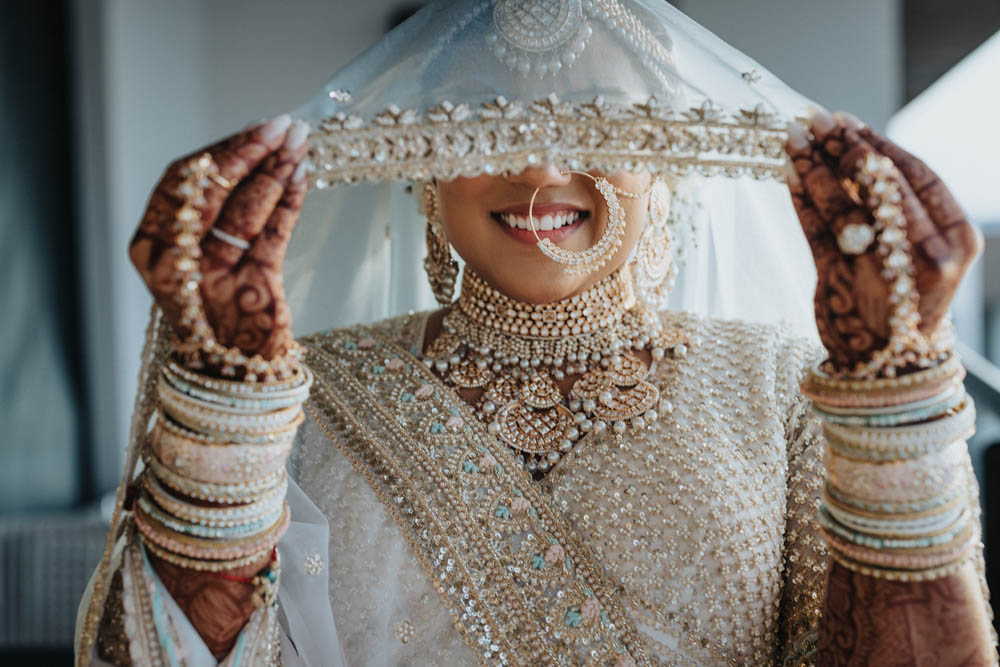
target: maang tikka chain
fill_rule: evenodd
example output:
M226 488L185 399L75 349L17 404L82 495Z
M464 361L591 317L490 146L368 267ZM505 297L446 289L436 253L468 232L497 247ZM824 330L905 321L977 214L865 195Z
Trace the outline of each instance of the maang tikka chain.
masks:
M459 269L457 261L453 258L450 245L441 223L436 188L431 182L424 185L423 196L424 209L427 219L426 233L427 255L424 261L424 267L437 303L443 307L451 305Z
M551 259L563 265L566 272L571 275L584 275L597 271L605 265L622 245L626 225L625 213L617 196L638 199L649 193L650 187L639 193L631 193L611 184L607 179L593 176L585 172L569 170L560 172L562 174L575 174L584 176L594 181L595 187L605 199L609 213L609 222L600 239L592 246L582 251L572 251L558 247L548 238L542 239L538 234L533 213L534 202L541 188L535 188L529 203L528 220L540 251Z

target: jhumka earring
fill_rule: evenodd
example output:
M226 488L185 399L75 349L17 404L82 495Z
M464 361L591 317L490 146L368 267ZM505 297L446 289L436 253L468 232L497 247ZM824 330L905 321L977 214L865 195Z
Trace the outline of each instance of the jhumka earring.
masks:
M423 193L424 210L427 218L426 234L427 256L424 261L424 267L437 303L443 307L452 303L456 281L459 270L457 261L453 258L450 245L440 220L437 193L433 183L425 183Z
M672 287L675 275L675 268L668 226L671 204L669 191L660 180L656 178L650 187L649 210L649 219L636 247L633 259L633 274L639 298L654 310L658 310L663 307L666 296Z
M540 251L552 260L564 265L564 270L571 275L582 275L596 271L605 265L622 244L626 225L625 214L618 197L641 198L648 193L649 189L639 193L628 192L612 184L606 179L593 176L585 172L569 170L560 173L582 175L594 181L595 187L605 199L609 213L609 222L602 236L593 246L582 251L572 251L557 247L549 238L542 239L538 234L533 215L533 206L540 188L536 188L529 203L528 220Z

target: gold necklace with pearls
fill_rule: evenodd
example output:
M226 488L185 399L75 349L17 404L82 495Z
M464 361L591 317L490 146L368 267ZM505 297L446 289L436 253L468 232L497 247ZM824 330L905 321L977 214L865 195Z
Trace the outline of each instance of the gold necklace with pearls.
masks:
M678 330L664 330L656 314L637 299L627 265L576 296L549 304L530 304L514 300L497 291L467 267L464 273L459 299L443 319L442 332L425 351L424 360L452 389L481 391L473 406L478 417L521 458L524 468L536 477L545 474L589 432L623 434L630 428L644 428L656 421L660 400L659 391L648 379L652 368L635 353L647 349L654 363L669 353L679 357L687 351L684 339ZM576 378L567 397L557 385L567 378Z

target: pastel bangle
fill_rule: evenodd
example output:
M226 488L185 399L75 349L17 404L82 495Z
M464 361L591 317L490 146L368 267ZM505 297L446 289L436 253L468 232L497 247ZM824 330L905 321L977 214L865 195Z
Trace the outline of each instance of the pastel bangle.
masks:
M964 462L967 457L965 441L957 440L942 450L911 460L875 464L844 458L828 448L824 455L828 479L831 485L844 494L867 501L908 502L925 500L942 494L958 479L964 474Z
M952 354L939 366L892 378L860 380L835 379L815 368L807 377L801 387L802 394L820 405L851 408L875 408L910 403L929 398L941 392L951 383L964 377L965 370L956 355Z
M254 433L226 433L223 438L210 436L190 429L172 420L163 410L158 408L156 414L156 422L161 423L164 428L179 436L207 445L228 444L265 444L294 439L298 427L304 420L305 416L303 412L285 427L271 431L266 431Z
M312 383L312 375L307 370L306 379L303 384L293 390L280 393L276 392L260 398L243 396L232 396L213 392L189 382L164 368L163 375L165 381L178 391L189 397L210 404L238 410L264 412L300 404L306 400Z
M286 503L278 520L270 529L263 533L246 539L230 540L209 540L187 536L172 530L146 514L139 505L134 508L133 518L138 528L150 541L167 550L176 554L204 560L228 560L244 557L272 547L276 544L287 529L291 517Z
M230 445L207 445L198 443L176 435L156 424L150 435L150 442L153 452L161 463L176 473L195 481L222 484L229 484L252 481L266 476L283 467L292 446L292 440L268 444Z
M952 502L962 494L961 485L956 483L943 493L925 500L897 502L866 501L852 497L839 491L828 482L823 491L842 505L848 506L857 511L865 511L874 513L893 514L919 513L935 509Z
M902 451L875 449L864 447L858 447L824 431L825 443L828 449L838 455L848 459L872 464L889 463L915 459L938 452L957 441L966 442L974 432L972 427L953 440L937 442L929 441L925 443L912 444Z
M831 550L830 555L838 563L848 569L863 575L886 580L902 582L916 582L929 581L949 576L957 572L968 561L968 557L944 566L924 570L906 571L868 566L857 562L838 554L835 550Z
M141 479L143 487L150 495L154 503L165 511L190 523L208 527L231 527L251 522L266 514L275 512L281 507L287 487L287 481L253 502L243 505L219 507L208 507L190 504L174 496L159 484L155 476L145 470Z
M208 539L234 539L255 536L269 529L280 518L281 510L280 506L275 512L250 522L230 527L208 527L179 520L166 514L156 507L147 496L139 496L138 501L144 513L175 532Z
M952 413L930 422L894 427L870 427L866 428L828 423L824 423L824 433L856 448L865 448L885 453L898 452L902 455L964 438L975 424L975 407L971 399L968 398Z
M140 531L139 535L144 547L160 559L175 565L191 570L205 572L223 572L244 567L264 558L270 554L273 547L266 548L258 552L238 559L224 560L203 560L184 557L165 550L148 540Z
M300 362L293 368L292 373L289 377L268 382L251 382L223 379L210 376L190 370L180 363L172 354L167 360L166 364L172 372L188 381L211 390L233 395L257 395L280 392L295 388L302 383L305 376L305 366Z
M259 480L234 484L216 484L194 481L176 474L161 464L151 455L146 455L143 460L161 482L175 491L195 499L226 504L243 504L254 500L272 490L287 483L286 473L283 468Z
M929 405L918 407L913 407L903 411L874 414L839 414L835 412L829 412L813 403L813 410L818 416L828 423L847 426L874 427L893 427L918 423L937 417L960 406L965 399L964 389L961 384L957 384L942 395L937 396Z
M958 525L951 527L945 532L922 537L903 539L873 536L853 531L838 523L830 516L825 507L821 507L819 514L821 525L840 537L858 545L882 550L895 549L917 549L937 547L953 541L966 527L965 523L968 517L968 510L963 507L963 514Z
M944 530L957 521L965 508L957 503L953 506L944 508L940 513L921 517L875 518L858 515L842 509L828 499L824 499L824 506L826 510L835 520L849 529L865 533L872 533L894 537L917 536Z
M298 405L263 413L251 410L237 410L233 408L224 408L189 397L175 389L161 376L158 381L157 389L161 407L175 420L189 427L202 432L253 431L272 430L286 426L297 417L302 408Z
M944 566L967 557L976 542L976 537L973 531L967 530L965 537L954 546L946 550L916 554L903 554L876 550L849 543L824 528L820 529L830 549L840 553L856 562L878 567L905 570L921 570Z
M958 393L964 393L964 386L956 377L952 382L945 386L942 391L924 399L905 403L873 407L840 407L814 403L816 408L826 414L831 414L841 416L879 416L903 413L913 409L925 408L943 402Z

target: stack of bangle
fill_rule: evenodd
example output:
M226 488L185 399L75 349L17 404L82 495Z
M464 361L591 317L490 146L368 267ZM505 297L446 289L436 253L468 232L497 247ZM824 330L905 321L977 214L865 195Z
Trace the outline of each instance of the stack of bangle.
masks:
M968 559L979 539L965 493L967 458L966 440L974 430L975 410L962 385L964 370L956 357L949 352L939 365L896 377L859 379L835 378L817 368L805 380L802 389L823 421L827 478L818 519L834 559L849 569L874 577L900 581L920 581L950 575Z
M265 382L234 381L199 375L172 357L163 365L157 387L159 406L142 455L145 466L140 478L139 495L132 508L134 522L145 547L160 559L187 568L229 577L226 572L272 557L262 574L248 579L258 588L256 600L273 601L278 579L278 562L274 548L288 526L290 517L285 495L287 480L285 465L298 426L304 418L302 408L313 379L307 368L298 365L290 376Z

